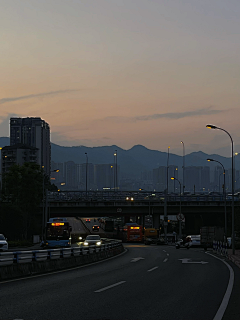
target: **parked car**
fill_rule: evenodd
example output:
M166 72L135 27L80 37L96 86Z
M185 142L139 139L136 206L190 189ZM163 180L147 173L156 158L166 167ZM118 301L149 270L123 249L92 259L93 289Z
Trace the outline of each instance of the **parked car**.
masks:
M0 251L7 251L8 249L8 245L7 238L4 238L6 237L2 234L0 234Z

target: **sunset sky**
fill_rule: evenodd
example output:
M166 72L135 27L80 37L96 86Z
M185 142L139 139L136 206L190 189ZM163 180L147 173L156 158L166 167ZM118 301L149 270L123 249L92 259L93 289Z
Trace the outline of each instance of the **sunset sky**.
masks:
M29 116L40 117L48 122L51 128L51 141L64 146L81 145L90 146L116 145L126 150L139 143L151 149L165 151L170 145L172 153L182 154L181 140L185 142L186 153L199 150L209 153L218 153L226 156L230 156L230 139L223 131L206 129L206 124L210 123L223 128L230 132L236 145L236 152L240 151L240 0L26 0L0 0L0 30L1 48L0 71L0 136L9 136L9 117L14 116L25 117Z

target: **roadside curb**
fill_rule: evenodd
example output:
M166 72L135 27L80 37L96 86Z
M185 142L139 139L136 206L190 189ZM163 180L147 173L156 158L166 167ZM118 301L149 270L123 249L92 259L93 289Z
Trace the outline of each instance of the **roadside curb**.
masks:
M240 268L240 257L231 255L230 256L229 254L228 259L231 261Z

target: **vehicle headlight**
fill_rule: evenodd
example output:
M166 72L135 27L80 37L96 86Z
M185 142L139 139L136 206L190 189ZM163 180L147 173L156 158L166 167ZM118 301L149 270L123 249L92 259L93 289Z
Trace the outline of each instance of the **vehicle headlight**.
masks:
M99 241L95 244L97 245L101 245L101 242Z
M79 240L82 240L82 237L80 235Z
M87 246L88 244L89 243L85 241L84 244L85 245Z

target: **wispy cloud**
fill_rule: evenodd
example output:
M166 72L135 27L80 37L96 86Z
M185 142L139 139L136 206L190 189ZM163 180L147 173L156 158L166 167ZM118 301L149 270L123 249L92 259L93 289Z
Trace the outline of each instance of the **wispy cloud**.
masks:
M62 90L47 92L36 94L32 94L18 97L14 97L4 98L0 99L0 104L2 104L15 101L23 100L27 99L38 98L48 96L61 94L71 92L80 91L80 89L74 89L70 90Z
M147 115L143 116L131 117L107 117L103 120L109 120L117 122L129 122L144 121L155 120L163 118L171 119L175 119L175 120L188 117L192 117L206 115L211 115L221 113L226 111L227 110L222 110L214 109L211 107L206 107L208 108L204 108L190 111L178 112L166 113Z

